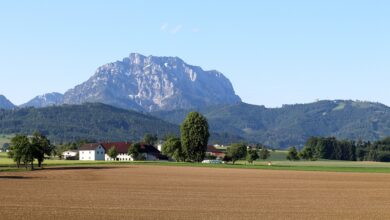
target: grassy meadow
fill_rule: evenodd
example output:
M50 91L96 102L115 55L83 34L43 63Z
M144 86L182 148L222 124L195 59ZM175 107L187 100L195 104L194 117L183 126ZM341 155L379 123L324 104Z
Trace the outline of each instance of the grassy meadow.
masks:
M124 161L89 161L69 160L47 159L44 162L44 167L63 166L88 166L111 165L129 165L133 164L142 165L176 166L206 167L223 168L259 169L276 170L316 171L345 172L363 172L386 173L390 173L390 163L350 161L329 161L325 160L313 161L289 161L285 159L287 151L276 151L271 153L271 157L265 161L255 161L252 165L245 161L237 161L235 165L231 164L209 164L195 163L177 162L143 161L132 162ZM3 152L4 153L0 153L0 171L23 171L25 168L17 169L14 163L11 159L7 158L7 154ZM270 167L267 163L271 161L272 165Z

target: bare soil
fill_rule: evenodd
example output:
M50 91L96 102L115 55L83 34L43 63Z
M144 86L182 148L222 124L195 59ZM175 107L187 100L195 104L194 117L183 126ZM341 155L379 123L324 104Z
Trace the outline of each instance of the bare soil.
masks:
M50 168L40 171L30 172L0 173L0 219L168 219L387 219L390 215L390 174L360 173L346 173L236 169L153 166L132 166L94 167L76 167Z

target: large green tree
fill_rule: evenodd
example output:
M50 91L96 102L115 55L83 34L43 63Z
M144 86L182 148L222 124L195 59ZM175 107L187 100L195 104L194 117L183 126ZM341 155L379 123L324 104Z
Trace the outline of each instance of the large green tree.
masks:
M201 162L204 159L207 148L208 140L210 135L209 132L209 126L207 120L204 116L197 112L190 112L182 123L180 128L181 132L181 142L185 153L189 161Z
M241 159L245 159L245 158L247 154L247 147L245 144L241 143L236 143L234 144L233 144L227 148L227 153L225 161L229 161L227 160L230 159L234 165L236 161Z
M37 153L38 149L37 149L36 145L31 144L31 143L28 137L24 135L16 135L15 137L11 139L11 145L9 154L17 164L18 168L19 167L21 162L23 162L27 170L28 164L31 164L31 170L35 169L34 168L34 157Z
M186 156L182 148L181 142L179 138L174 136L170 137L165 141L165 142L162 147L162 153L165 155L170 157L179 162L180 161L184 161L186 160Z
M252 164L253 164L253 161L257 161L255 160L259 159L259 155L257 151L257 149L249 149L247 152L247 161Z
M52 153L54 149L53 145L51 145L50 140L47 139L46 136L45 136L39 132L35 131L31 139L31 144L35 150L34 154L34 158L36 158L38 162L38 167L41 167L46 155L50 156Z
M8 156L13 159L19 169L21 162L23 162L24 157L23 152L23 148L25 148L29 146L30 144L30 142L27 136L23 135L17 135L11 139L11 145L9 149Z

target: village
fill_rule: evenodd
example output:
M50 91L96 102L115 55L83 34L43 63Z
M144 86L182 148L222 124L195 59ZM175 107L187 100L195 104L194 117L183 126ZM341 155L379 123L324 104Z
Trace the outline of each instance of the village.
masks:
M67 150L61 153L62 159L69 160L94 161L134 161L134 159L129 153L129 149L131 149L132 143L130 142L106 142L102 143L90 143L82 145L78 150ZM172 159L161 153L163 145L158 143L157 148L151 144L141 143L140 158L146 161L171 161ZM209 158L202 161L204 163L222 163L225 154L222 150L216 149L221 145L212 146L214 145L208 145L205 154L206 154L205 158ZM115 149L117 153L115 157L110 156L109 153L110 149Z

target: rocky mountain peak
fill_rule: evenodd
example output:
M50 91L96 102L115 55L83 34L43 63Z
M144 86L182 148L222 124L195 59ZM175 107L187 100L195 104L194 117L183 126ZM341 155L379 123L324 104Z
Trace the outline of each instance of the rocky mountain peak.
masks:
M63 94L62 94L54 92L52 93L45 93L47 94L37 96L28 102L24 104L23 104L19 107L32 107L39 108L63 104Z
M206 71L199 67L190 65L186 63L178 57L168 57L146 56L136 53L132 53L121 61L109 63L98 68L94 75L87 81L66 92L64 98L64 102L70 104L80 104L86 102L100 102L113 105L118 107L127 108L145 111L168 110L182 108L196 108L218 104L228 104L241 102L241 100L235 93L232 85L228 79L221 73L214 70L210 71Z

